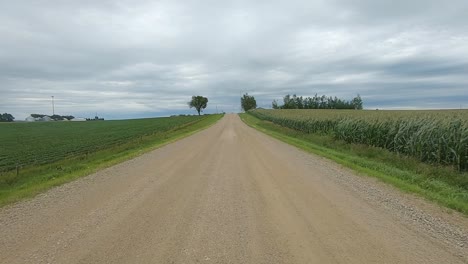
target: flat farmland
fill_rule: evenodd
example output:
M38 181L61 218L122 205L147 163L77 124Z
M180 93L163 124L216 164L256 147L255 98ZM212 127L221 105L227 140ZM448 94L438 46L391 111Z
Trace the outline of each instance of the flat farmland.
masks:
M21 123L0 124L0 207L33 196L46 190L124 161L138 156L146 152L194 133L215 123L223 115L207 115L203 116L184 116L157 118L110 121Z
M68 122L43 122L0 124L0 131L1 144L0 151L0 172L12 170L18 166L23 167L34 165L40 165L91 153L118 145L125 144L131 141L138 140L151 135L158 134L162 135L167 132L198 121L205 117L201 116L179 116L176 117L140 119L108 121Z

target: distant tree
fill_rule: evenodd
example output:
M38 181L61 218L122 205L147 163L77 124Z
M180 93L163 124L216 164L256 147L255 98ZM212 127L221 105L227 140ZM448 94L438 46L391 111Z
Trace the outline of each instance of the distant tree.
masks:
M255 96L249 96L247 92L246 94L245 93L241 98L241 105L243 110L247 112L248 111L257 107L256 101L254 97Z
M190 108L194 107L197 110L198 114L199 116L200 114L200 112L207 107L208 99L208 98L201 96L192 96L192 99L188 104Z
M354 98L353 97L352 104L354 108L354 109L358 110L362 110L363 108L363 103L362 99L359 94Z
M49 117L55 121L62 121L64 118L61 116L56 114Z
M41 114L31 114L31 117L36 118L42 118L46 116L47 115Z
M278 109L281 107L278 106L278 102L275 100L273 100L272 104L272 108L274 109Z
M288 93L287 95L283 97L283 105L280 106L281 109L288 109L290 107L291 103L290 104L291 98L291 97Z
M302 96L299 97L295 95L293 95L293 99L296 107L298 109L304 109L304 100Z
M2 113L4 114L0 114L0 122L13 122L15 118L13 117L14 116L8 113Z
M288 93L287 95L283 97L283 101L284 105L279 108L286 109L297 109L296 99L296 95L292 95L294 96L292 98Z

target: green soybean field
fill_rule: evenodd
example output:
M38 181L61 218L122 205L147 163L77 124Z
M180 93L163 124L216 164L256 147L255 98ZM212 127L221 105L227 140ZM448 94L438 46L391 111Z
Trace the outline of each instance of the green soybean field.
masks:
M127 120L105 121L71 122L44 122L22 123L10 123L0 124L0 173L10 171L19 167L23 167L46 164L73 157L87 155L91 153L134 141L157 134L161 135L201 120L207 116L176 116L178 117L156 118Z
M468 111L464 110L393 111L370 110L274 110L258 109L248 112L258 118L272 122L280 125L307 133L314 133L331 135L335 138L350 143L363 144L386 149L397 153L414 157L426 163L454 166L458 171L468 171Z

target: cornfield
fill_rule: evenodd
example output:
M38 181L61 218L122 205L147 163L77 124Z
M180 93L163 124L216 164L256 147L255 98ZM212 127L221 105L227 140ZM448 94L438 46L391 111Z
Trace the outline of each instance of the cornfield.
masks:
M345 110L271 110L259 109L248 112L261 119L273 122L279 125L308 133L314 133L331 135L335 138L350 143L357 143L386 149L397 153L414 157L426 163L448 165L454 166L460 171L468 171L468 110L406 111L373 111L367 110L363 111Z

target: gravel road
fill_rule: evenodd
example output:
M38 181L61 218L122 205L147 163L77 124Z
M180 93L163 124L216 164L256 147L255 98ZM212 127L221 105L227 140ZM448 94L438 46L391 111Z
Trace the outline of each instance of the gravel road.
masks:
M468 263L468 218L394 189L371 178L360 176L328 160L306 153L269 137L243 124L237 115L227 115L213 126L192 136L89 176L53 189L30 200L14 204L0 209L0 263L269 263Z

